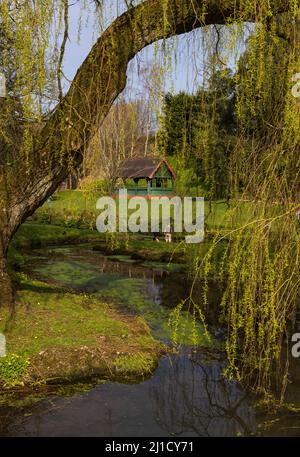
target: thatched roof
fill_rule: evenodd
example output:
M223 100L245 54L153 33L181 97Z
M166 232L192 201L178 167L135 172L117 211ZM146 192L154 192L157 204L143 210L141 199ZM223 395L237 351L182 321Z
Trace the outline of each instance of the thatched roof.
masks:
M176 179L176 174L166 160L158 157L137 157L135 158L126 160L119 169L118 172L119 177L126 179L140 179L147 178L152 179L157 171L163 163L166 165L174 179Z

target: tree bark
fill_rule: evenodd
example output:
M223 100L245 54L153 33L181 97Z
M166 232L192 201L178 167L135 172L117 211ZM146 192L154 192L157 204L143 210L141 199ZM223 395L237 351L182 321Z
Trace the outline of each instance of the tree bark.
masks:
M1 229L0 234L0 306L6 306L11 307L14 302L14 288L11 276L9 272L7 257L7 253L10 239L10 234L6 230L4 225L0 225Z
M2 255L0 258L0 307L12 307L14 303L15 294L15 290L10 273L8 268L7 261L7 257Z
M98 40L77 73L68 92L55 109L40 132L35 132L32 136L33 145L28 160L28 169L19 168L13 175L8 173L9 191L1 201L5 201L5 220L0 226L0 234L3 241L0 253L0 272L3 284L7 279L7 252L8 244L18 228L52 194L68 175L71 167L76 168L81 164L84 151L93 135L100 126L116 98L125 87L128 63L145 47L161 39L182 34L203 26L213 24L225 24L228 19L241 18L245 21L255 21L262 10L248 11L242 0L167 0L147 0L117 18ZM269 4L274 15L291 9L290 0L270 0ZM9 290L9 286L1 290ZM3 174L7 174L4 167ZM205 4L205 13L202 11Z

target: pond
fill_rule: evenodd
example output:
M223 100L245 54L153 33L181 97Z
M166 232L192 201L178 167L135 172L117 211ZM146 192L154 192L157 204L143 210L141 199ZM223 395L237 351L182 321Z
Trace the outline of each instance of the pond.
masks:
M123 384L116 382L103 382L96 384L64 387L47 395L30 392L27 407L16 402L15 407L2 405L0 409L0 436L97 436L112 437L129 436L133 437L148 436L154 437L237 436L298 434L298 415L284 416L277 419L257 415L253 406L253 402L237 382L230 382L223 377L225 358L219 351L209 351L200 345L196 349L182 344L178 353L164 356L160 360L158 367L150 379L130 384ZM189 282L185 273L180 271L180 266L156 265L149 262L145 265L134 262L128 257L109 258L84 247L71 248L54 248L46 251L36 250L26 267L31 276L62 286L116 300L126 307L126 312L141 312L149 322L158 338L164 341L169 341L166 322L169 311L189 292ZM210 296L217 298L219 292L216 284ZM267 428L260 426L270 419L271 425ZM212 326L216 334L220 331Z

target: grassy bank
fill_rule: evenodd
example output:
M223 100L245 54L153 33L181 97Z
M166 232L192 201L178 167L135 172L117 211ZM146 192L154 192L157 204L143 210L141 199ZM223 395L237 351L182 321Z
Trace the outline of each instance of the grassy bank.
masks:
M23 276L21 282L16 308L13 314L6 309L0 309L0 331L6 335L7 343L7 356L0 360L0 383L9 386L24 384L71 381L98 376L102 378L129 378L149 375L154 369L160 355L167 349L153 337L148 326L142 317L127 316L121 313L112 304L108 304L89 296L63 292L52 286L37 281L33 281Z
M185 263L188 255L194 252L195 248L191 249L191 247L182 242L168 244L164 242L158 243L154 242L151 236L135 234L112 234L102 234L97 231L93 230L36 223L31 221L22 225L19 229L11 244L9 252L9 257L11 265L14 269L21 269L24 263L24 259L29 255L32 249L41 248L50 246L86 244L94 249L93 250L103 252L108 255L127 255L131 256L133 260L139 260L159 262L174 262Z
M83 191L76 190L72 191L62 191L55 193L51 200L45 203L42 207L38 209L32 219L39 223L53 224L68 227L95 229L96 219L100 212L96 207L96 202L101 195L91 195ZM206 229L209 231L222 230L226 230L236 226L236 223L242 223L253 206L249 203L243 202L239 203L238 213L238 221L236 217L237 210L233 211L224 200L209 202L205 200L205 213ZM116 199L117 215L120 200ZM135 211L133 210L128 210L128 216ZM149 207L149 221L151 218L150 205ZM173 210L171 207L171 215L173 215Z

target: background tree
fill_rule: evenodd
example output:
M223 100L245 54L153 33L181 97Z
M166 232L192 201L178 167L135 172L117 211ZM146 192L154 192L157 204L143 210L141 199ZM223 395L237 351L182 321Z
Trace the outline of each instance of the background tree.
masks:
M158 153L156 146L156 131L157 127L156 114L159 110L160 102L163 90L162 86L161 69L155 62L142 66L139 70L140 81L138 90L136 87L136 78L129 81L124 91L117 101L112 107L103 123L91 141L84 158L84 169L83 176L89 179L97 179L101 178L110 181L113 189L117 176L117 172L121 163L128 158L151 155Z
M236 126L234 110L235 106L235 88L233 76L230 70L226 69L213 73L206 87L200 89L193 95L182 92L176 95L166 94L159 134L160 150L168 156L175 156L180 180L180 174L185 175L189 181L188 188L192 184L191 176L197 176L197 181L194 177L194 186L198 182L208 198L219 198L226 197L229 190L230 157ZM185 173L188 168L189 172Z

